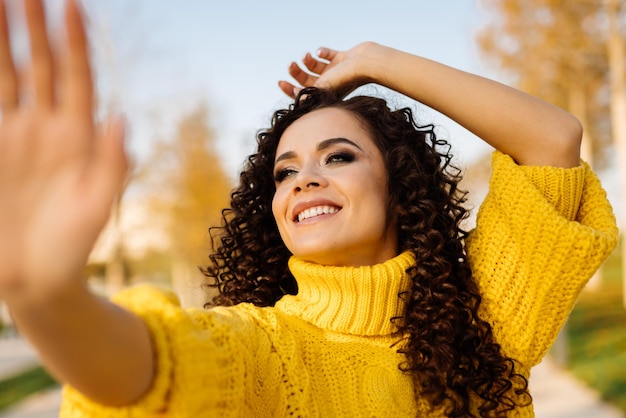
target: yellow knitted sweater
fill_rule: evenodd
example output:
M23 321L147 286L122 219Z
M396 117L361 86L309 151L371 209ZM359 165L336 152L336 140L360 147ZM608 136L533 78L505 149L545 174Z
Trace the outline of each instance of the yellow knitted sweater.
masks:
M404 312L397 295L410 284L404 272L414 260L408 252L381 264L369 267L323 267L292 258L288 265L298 282L299 294L282 298L275 307L261 308L248 304L204 310L181 309L174 294L146 285L126 290L115 297L115 301L140 315L149 327L156 349L156 377L150 391L135 404L122 408L110 408L93 403L69 387L65 388L61 417L285 417L393 417L444 416L442 412L433 412L423 399L415 399L411 377L399 371L398 366L404 359L391 345L400 339L390 319ZM509 156L495 152L490 191L479 212L477 226L466 243L475 276L484 299L480 314L493 325L495 337L507 355L518 359L526 376L545 354L563 324L584 284L618 242L614 215L599 182L586 164L572 169L517 166ZM532 406L517 411L514 416L533 417Z

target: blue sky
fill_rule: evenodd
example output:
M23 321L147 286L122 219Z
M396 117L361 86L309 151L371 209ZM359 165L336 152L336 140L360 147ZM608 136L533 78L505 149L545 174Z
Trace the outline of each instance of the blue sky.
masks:
M243 160L254 149L254 132L266 126L273 110L286 105L288 100L277 87L277 80L287 77L287 64L322 45L344 50L362 41L371 40L427 57L469 71L485 74L490 69L482 64L474 44L475 32L485 19L476 2L452 0L427 1L405 0L390 2L368 2L320 0L314 3L291 1L240 1L220 2L197 0L106 0L84 0L91 21L92 40L104 106L111 104L126 113L131 122L130 149L140 158L149 152L152 137L170 135L175 121L201 100L209 104L211 122L220 137L218 148L229 174L235 175ZM422 122L434 122L442 127L442 134L453 142L462 161L467 161L488 149L480 141L447 119L424 108L419 114Z
M149 154L156 138L166 139L172 137L177 121L203 101L210 107L209 120L218 137L217 146L226 173L235 179L246 156L254 150L256 130L267 127L272 112L287 105L290 100L277 88L277 80L287 77L288 63L321 46L343 50L367 39L433 59L460 69L503 81L500 72L481 56L475 42L476 34L490 18L481 7L481 0L393 1L319 0L315 3L294 1L260 0L219 1L209 0L81 0L87 10L101 107L123 112L129 121L129 150L139 162ZM457 165L466 167L492 149L453 121L398 95L395 106L413 105L420 123L434 123L438 128L438 134L452 143ZM617 205L619 177L614 169L599 173L613 203ZM52 23L58 23L63 0L46 0ZM25 53L25 35L22 27L22 34L14 39L19 55ZM11 5L17 5L19 0L10 0Z
M408 0L365 2L334 0L320 0L314 3L293 1L263 0L220 1L208 0L82 0L88 15L95 66L102 107L122 111L129 120L129 149L139 162L149 154L156 138L166 139L172 136L177 122L201 102L208 104L210 122L218 137L217 146L226 173L235 179L244 160L254 149L256 130L267 127L272 111L288 105L289 99L277 88L277 80L287 77L288 64L322 45L343 50L367 39L430 58L463 70L502 80L500 72L481 56L475 42L476 34L486 23L489 17L481 7L481 0L446 0L430 1ZM395 105L412 105L420 122L437 124L439 136L451 141L458 166L465 167L492 149L476 137L452 121L429 109L397 95ZM618 179L613 170L600 175L612 201L617 202ZM52 15L51 21L58 24L62 0L45 0Z
M149 153L154 138L171 136L177 121L202 100L209 105L211 123L218 136L218 150L228 175L235 178L246 156L254 151L256 130L267 127L272 111L288 105L289 99L277 88L277 81L286 77L289 63L322 46L343 50L365 40L378 42L441 62L460 69L506 82L501 73L481 55L475 41L477 31L484 27L491 16L481 7L482 0L397 0L391 1L319 0L315 2L264 0L82 0L90 16L93 46L104 106L112 103L127 115L130 122L129 148L139 160ZM437 124L439 136L448 139L452 144L457 164L463 168L490 151L490 147L454 122L431 110L398 96L398 105L414 105L420 122ZM619 194L619 177L614 168L599 174L613 204L618 208ZM618 219L625 222L622 211L618 209Z

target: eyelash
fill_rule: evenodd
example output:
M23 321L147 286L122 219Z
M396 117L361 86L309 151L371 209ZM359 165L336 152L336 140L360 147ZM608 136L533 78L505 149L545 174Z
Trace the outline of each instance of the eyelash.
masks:
M345 151L338 151L340 152L335 152L328 155L325 160L326 164L332 163L336 162L337 163L345 162L346 163L354 161L355 157L352 153ZM334 159L338 159L340 161L333 161Z
M328 155L325 160L325 164L345 163L349 163L355 160L355 157L353 153L345 151L338 151L340 152L335 152ZM275 182L280 183L297 171L292 168L288 167L279 170L274 174L274 178Z
M284 168L286 169L281 169L277 171L274 175L274 178L275 182L280 183L285 180L288 176L295 172L296 171L290 168Z

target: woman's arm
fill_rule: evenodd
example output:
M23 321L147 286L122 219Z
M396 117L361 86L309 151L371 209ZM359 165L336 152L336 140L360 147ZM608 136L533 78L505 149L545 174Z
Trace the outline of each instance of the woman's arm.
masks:
M33 343L45 364L61 381L69 383L95 400L108 404L124 404L136 400L149 388L153 371L152 346L146 326L139 318L90 293L83 277L83 270L92 247L108 218L112 203L123 185L128 167L123 142L123 122L113 118L103 128L95 127L93 89L86 35L81 14L74 0L68 0L66 11L67 44L56 50L49 45L44 8L40 0L23 0L31 43L31 65L23 73L31 76L28 83L21 83L13 60L4 0L0 0L0 164L0 298L6 302L22 334Z
M322 47L318 52L319 59L307 53L302 62L312 75L304 71L295 63L290 65L289 74L302 86L314 86L334 88L358 85L374 82L408 96L444 114L457 122L495 148L511 156L518 164L531 165L549 165L563 167L571 167L579 165L582 128L578 120L560 108L506 85L441 64L428 59L370 42L365 42L345 51L336 51ZM285 93L293 97L298 88L282 80L279 84Z

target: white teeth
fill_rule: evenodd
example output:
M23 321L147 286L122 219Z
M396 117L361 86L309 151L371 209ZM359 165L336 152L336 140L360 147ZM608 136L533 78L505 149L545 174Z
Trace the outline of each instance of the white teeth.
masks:
M306 219L310 218L324 214L331 214L337 212L338 208L331 206L318 206L316 207L308 208L297 215L297 221L300 222Z

